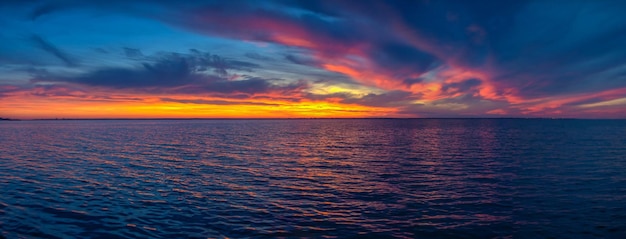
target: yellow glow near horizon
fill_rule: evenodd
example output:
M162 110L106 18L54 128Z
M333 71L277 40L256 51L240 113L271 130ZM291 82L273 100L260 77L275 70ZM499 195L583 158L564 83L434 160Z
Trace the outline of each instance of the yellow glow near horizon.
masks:
M275 102L241 102L233 101L233 105L207 104L199 104L155 101L154 99L147 99L143 101L130 102L100 101L85 101L79 102L67 100L56 100L30 99L26 101L7 102L0 105L1 117L21 119L64 118L325 118L336 117L340 118L385 116L395 113L393 109L380 108L355 105L350 105L328 102ZM268 103L266 105L256 103Z
M626 106L626 98L620 98L611 100L605 101L603 101L595 103L591 103L587 104L579 105L579 107L584 108L602 107L611 106L617 106L622 105Z
M363 96L372 93L381 93L382 91L374 88L363 86L346 85L340 84L336 84L332 85L318 85L308 92L315 94L327 94L344 93L351 94L357 96Z

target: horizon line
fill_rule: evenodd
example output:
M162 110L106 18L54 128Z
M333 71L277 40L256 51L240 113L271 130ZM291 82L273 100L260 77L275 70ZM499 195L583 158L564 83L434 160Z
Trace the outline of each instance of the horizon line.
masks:
M55 121L72 120L76 121L81 120L156 120L314 120L337 119L350 119L354 120L367 119L385 119L404 120L427 119L538 119L561 120L626 120L626 118L586 118L564 117L226 117L222 118L216 117L202 118L204 117L174 118L168 118L164 117L154 118L38 118L30 119L8 118L0 117L0 121Z

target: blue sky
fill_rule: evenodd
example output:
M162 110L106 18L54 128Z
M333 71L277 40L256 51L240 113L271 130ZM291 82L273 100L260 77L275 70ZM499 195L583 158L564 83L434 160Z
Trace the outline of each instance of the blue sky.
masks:
M29 118L70 117L376 117L541 117L626 118L626 15L626 4L622 1L281 1L60 1L4 1L0 6L0 100L1 117Z

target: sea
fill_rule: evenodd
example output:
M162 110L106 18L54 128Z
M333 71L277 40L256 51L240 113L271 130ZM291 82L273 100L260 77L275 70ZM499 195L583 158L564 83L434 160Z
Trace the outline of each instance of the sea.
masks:
M64 120L0 121L0 238L394 238L626 238L626 120L526 119L258 119L254 120Z

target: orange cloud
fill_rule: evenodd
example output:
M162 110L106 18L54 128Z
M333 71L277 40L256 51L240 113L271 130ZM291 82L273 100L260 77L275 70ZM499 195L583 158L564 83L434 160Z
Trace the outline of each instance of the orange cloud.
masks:
M55 97L41 97L30 94L20 94L22 95L3 98L0 107L1 117L24 119L53 118L250 118L315 118L338 117L342 118L386 116L394 113L394 109L364 106L352 104L343 104L331 101L314 101L304 100L296 102L286 100L256 99L248 99L244 100L203 97L204 98L190 98L186 96L168 96L169 101L164 101L158 96L137 96L135 101L119 101L115 99L124 99L130 97L123 95L113 96L106 99L89 99L78 97L65 96Z

